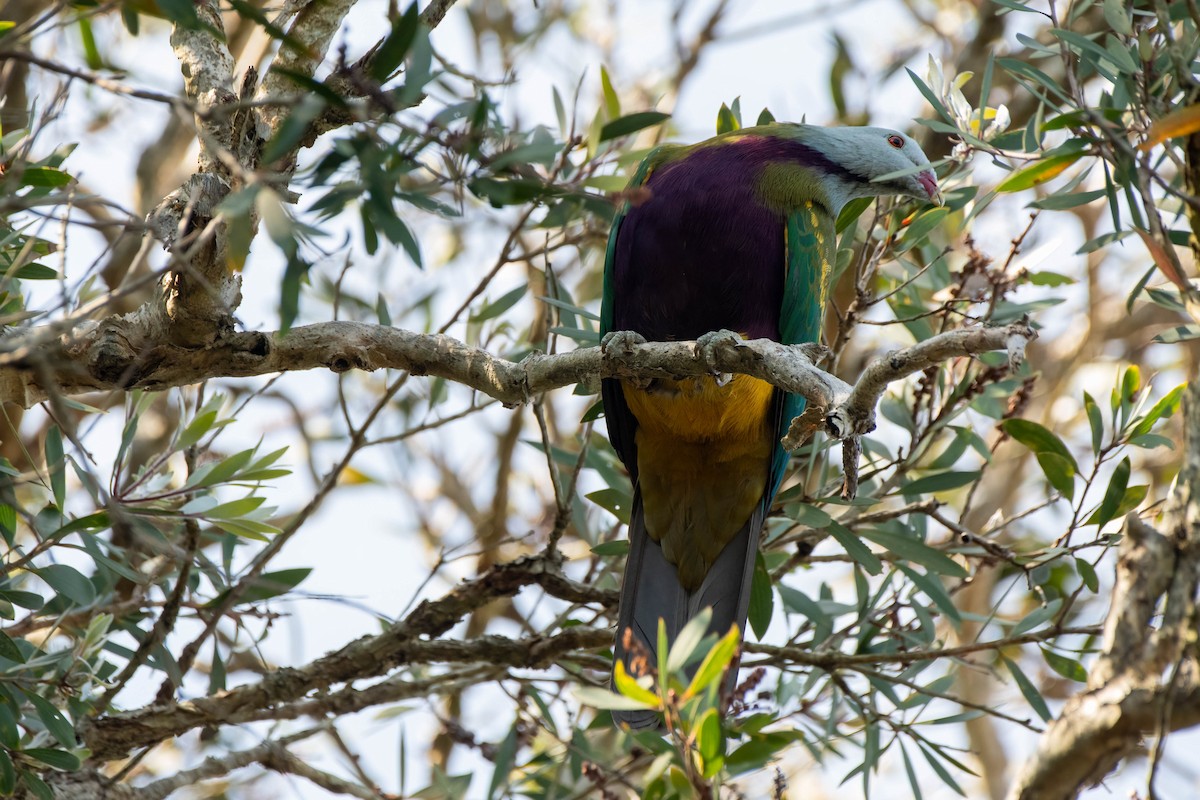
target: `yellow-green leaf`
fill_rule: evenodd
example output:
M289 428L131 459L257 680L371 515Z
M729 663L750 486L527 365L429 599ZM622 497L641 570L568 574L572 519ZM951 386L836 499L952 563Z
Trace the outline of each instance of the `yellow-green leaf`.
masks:
M614 685L618 692L623 696L643 704L647 707L657 709L661 708L660 699L655 693L644 687L631 675L627 671L623 660L617 659L614 666Z
M685 702L703 691L720 678L736 653L740 642L738 627L733 625L728 633L709 651L686 690L682 698Z
M995 192L1013 192L1028 189L1046 182L1057 176L1082 157L1085 153L1067 153L1046 158L1017 170L1009 175L997 185Z
M1171 112L1154 122L1150 127L1147 133L1147 139L1138 146L1143 151L1147 151L1166 140L1200 131L1200 102Z

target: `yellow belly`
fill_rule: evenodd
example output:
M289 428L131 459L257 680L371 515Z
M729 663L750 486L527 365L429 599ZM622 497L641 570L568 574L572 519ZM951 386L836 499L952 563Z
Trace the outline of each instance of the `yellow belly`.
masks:
M767 382L744 375L735 375L727 385L719 386L712 377L695 377L676 381L655 379L647 389L635 389L627 382L622 382L626 403L638 421L640 432L677 439L683 442L720 445L723 449L744 447L749 440L757 438L771 403L774 388Z
M774 445L771 409L774 387L763 381L739 374L723 387L710 377L690 378L679 381L654 381L644 390L622 382L626 402L639 423L636 438L639 476L647 533L662 546L666 558L677 567L681 584L690 591L698 588L717 556L747 521L764 494Z

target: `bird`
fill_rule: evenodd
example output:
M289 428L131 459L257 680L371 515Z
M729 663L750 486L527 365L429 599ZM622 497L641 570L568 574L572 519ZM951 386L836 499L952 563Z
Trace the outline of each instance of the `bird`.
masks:
M788 344L818 342L836 249L835 223L842 208L853 199L893 194L942 203L936 176L920 146L901 132L877 127L840 127L776 122L730 131L691 145L659 145L641 162L629 184L609 234L603 279L601 334L607 346L619 332L652 341L690 341L728 331L747 339L766 338ZM704 608L712 609L708 632L723 636L735 623L744 635L753 572L763 525L783 478L788 455L779 442L791 419L803 413L805 399L747 375L641 380L610 378L602 380L602 402L611 444L628 470L634 487L629 526L630 544L620 594L614 660L635 676L641 663L657 664L658 620L664 619L669 643ZM659 725L656 711L613 711L617 724L637 730Z

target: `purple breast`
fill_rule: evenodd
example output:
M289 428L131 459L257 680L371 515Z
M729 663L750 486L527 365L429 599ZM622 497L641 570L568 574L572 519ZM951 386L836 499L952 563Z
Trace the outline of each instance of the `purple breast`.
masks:
M648 181L649 198L628 212L619 229L613 260L615 286L614 323L617 330L635 330L651 340L685 340L723 327L753 337L777 338L785 267L784 222L781 213L764 207L754 187L760 168L770 161L795 159L790 142L764 137L749 137L699 149L680 160L657 168Z

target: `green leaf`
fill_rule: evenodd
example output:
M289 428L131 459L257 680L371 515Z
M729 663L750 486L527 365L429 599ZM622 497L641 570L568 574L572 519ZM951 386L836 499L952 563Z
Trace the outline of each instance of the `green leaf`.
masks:
M18 663L23 663L25 659L19 648L13 640L6 634L0 631L0 657Z
M655 111L634 112L628 115L614 119L601 127L598 141L602 142L628 135L652 126L658 125L670 118L670 114Z
M719 757L724 749L724 737L721 730L720 715L716 708L709 708L700 718L695 727L697 734L697 748L705 761L710 761Z
M969 574L962 566L944 553L931 547L916 537L900 533L876 529L864 529L859 532L861 536L887 549L904 560L921 564L934 572L955 577L965 577Z
M1055 453L1042 452L1035 455L1050 485L1071 501L1074 495L1074 479L1076 474L1073 462Z
M518 736L518 727L514 723L505 738L495 750L494 761L495 765L492 778L487 795L488 800L494 800L509 782L509 776L513 767L519 743Z
M25 167L21 177L22 185L43 188L59 188L67 185L73 180L70 175L60 170L47 167Z
M1124 0L1103 0L1102 7L1105 20L1111 28L1119 34L1127 36L1134 32L1126 9Z
M717 116L716 125L716 132L718 135L739 130L741 127L733 112L727 105L723 103L720 108Z
M1124 372L1122 376L1121 387L1121 394L1117 401L1120 406L1131 402L1135 399L1141 386L1140 369L1135 365L1130 365Z
M81 768L81 762L73 753L51 748L30 748L21 751L22 754L54 768L65 771L75 771Z
M1055 617L1061 608L1063 602L1059 597L1035 609L1018 622L1010 632L1010 636L1015 637L1038 628Z
M591 548L591 552L596 555L601 557L624 556L629 553L630 545L628 539L620 539L598 544Z
M87 606L95 600L95 589L91 582L75 568L64 564L55 564L31 570L36 574L57 592L73 602L81 606Z
M33 610L39 610L45 603L44 598L38 594L32 592L13 590L0 590L0 598L26 609Z
M1093 565L1085 560L1077 557L1074 560L1076 570L1084 584L1091 592L1096 593L1099 589L1099 583L1097 574Z
M938 758L939 754L942 759L951 760L948 756L935 745L925 743L918 738L918 748L941 780L959 795L966 797L966 794ZM967 769L960 764L961 769Z
M1158 401L1145 416L1140 419L1130 432L1130 438L1147 434L1158 420L1168 418L1174 415L1180 405L1183 392L1187 387L1187 383L1175 387Z
M901 488L900 492L905 495L918 495L941 491L956 489L976 482L981 476L981 471L951 471L925 476L910 482Z
M766 634L773 616L774 600L771 577L767 570L762 553L756 555L756 563L752 578L748 620L751 628L757 638L761 640Z
M1079 52L1081 59L1088 61L1102 74L1115 82L1115 76L1107 75L1109 65L1119 71L1132 74L1138 71L1138 65L1127 51L1114 52L1105 48L1096 42L1083 35L1073 31L1062 29L1050 29L1052 34Z
M38 263L31 263L19 267L15 272L11 273L11 277L27 280L52 280L60 277L59 273L54 269Z
M0 796L8 797L14 794L16 783L16 774L12 760L7 751L0 748Z
M903 564L894 565L910 579L917 588L921 590L957 628L961 623L961 616L938 576L929 574L923 574Z
M1157 334L1154 338L1154 342L1170 344L1193 340L1200 337L1200 325L1194 324L1188 324L1175 326L1161 333Z
M219 641L214 638L213 645L213 654L211 659L210 674L208 693L210 696L216 694L225 690L226 684L227 672L225 662L221 655Z
M1015 76L1028 78L1048 90L1056 97L1066 103L1072 103L1071 99L1059 84L1052 78L1044 72L1015 58L998 58L996 63Z
M1084 404L1091 432L1091 441L1094 454L1099 454L1102 447L1104 432L1102 414L1095 400L1086 390L1084 393Z
M268 573L264 573L253 579L237 601L239 605L249 603L258 602L285 594L293 589L311 573L312 568L290 568ZM215 597L207 603L207 607L215 607L220 605L229 594L228 589Z
M176 445L177 450L185 450L197 442L212 429L217 420L218 412L217 408L211 408L211 400L188 424L180 435Z
M52 490L56 506L62 512L65 501L65 461L61 433L57 425L51 425L47 431L44 444L45 457Z
M1116 467L1111 477L1103 499L1099 507L1086 524L1096 524L1102 527L1114 518L1125 496L1131 471L1131 462L1127 455Z
M254 496L241 498L223 503L214 504L214 498L209 495L202 495L183 506L180 510L182 514L193 515L209 519L227 519L236 520L250 515L263 505L265 498Z
M657 710L655 706L597 687L582 687L575 689L574 695L580 703L602 710Z
M1057 673L1067 679L1083 683L1087 682L1087 671L1077 660L1061 655L1045 647L1041 647L1040 649L1048 665Z
M47 700L39 695L26 691L26 696L33 706L48 732L63 746L69 748L75 747L77 743L73 724L52 704Z
M477 312L470 315L469 321L476 323L492 319L501 315L511 308L524 297L528 289L528 284L523 284L506 293L494 302L488 303Z
M706 607L688 622L680 632L671 646L667 664L667 670L672 673L680 671L690 662L698 659L697 649L706 634L712 615L711 609Z
M601 317L597 314L585 308L573 304L562 299L545 296L539 296L538 300L558 309L580 316L593 321L600 321Z
M1061 194L1054 194L1031 203L1029 207L1045 210L1066 210L1088 204L1104 197L1108 193L1104 188L1085 192ZM1071 279L1065 279L1065 282L1075 282Z
M433 50L428 28L423 24L418 26L416 37L408 55L405 70L405 82L395 94L399 106L408 107L418 102L425 86L433 77L432 68Z
M882 571L882 564L878 557L856 536L843 526L833 522L827 529L843 548L850 557L871 575L879 575Z
M905 252L914 246L923 243L929 233L935 229L951 211L945 207L936 207L921 214L904 229L903 239L895 249L896 254Z
M669 676L668 664L669 654L669 640L665 621L661 616L658 620L656 643L656 652L657 662L654 666L657 671L662 694L666 696L669 686Z
M916 86L920 92L945 122L957 128L955 121L948 112L940 98L910 69L906 67L906 71L912 81Z
M1035 453L1051 453L1062 457L1070 463L1074 472L1078 473L1078 467L1073 457L1059 437L1040 424L1029 420L1019 419L1010 419L1003 422L1001 427L1008 435Z
M167 19L189 30L201 30L204 26L196 12L195 7L190 0L153 0L154 4Z
M1039 691L1032 681L1028 678L1015 662L1006 656L1000 655L1002 659L1025 699L1042 720L1047 722L1051 720L1052 715Z
M48 784L30 770L23 770L21 773L21 779L24 783L30 792L40 800L56 800L55 793Z
M16 529L16 514L15 509L11 505L0 503L0 533L11 546L14 540Z
M604 103L604 109L608 119L613 120L617 119L621 114L620 102L617 94L613 86L608 70L602 65L600 69L601 84Z
M412 45L417 33L419 20L418 4L413 1L400 17L393 21L391 29L371 59L369 69L370 74L376 81L383 82L387 80L403 61Z
M608 511L623 523L628 524L630 520L632 497L628 492L614 488L606 488L589 493L585 497ZM614 541L606 544L616 544ZM594 548L592 552L597 552Z
M735 776L759 769L775 758L792 743L803 739L803 734L796 730L787 730L754 735L726 758L726 765L731 775Z
M1074 278L1056 273L1047 271L1029 273L1027 277L1030 284L1055 288L1076 283Z
M875 199L871 197L865 197L863 198L856 198L846 203L839 214L835 227L836 233L840 234L860 217L871 205Z

